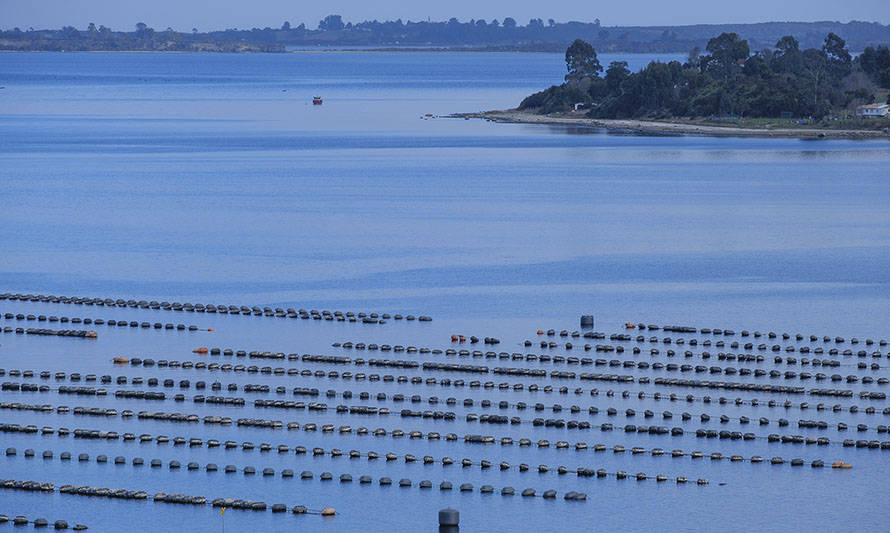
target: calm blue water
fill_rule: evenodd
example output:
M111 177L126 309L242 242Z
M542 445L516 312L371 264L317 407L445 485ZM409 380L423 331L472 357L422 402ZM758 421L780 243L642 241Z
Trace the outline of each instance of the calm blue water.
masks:
M17 457L2 457L1 477L239 498L337 508L336 518L227 511L225 530L435 530L435 511L449 505L460 509L464 531L590 530L880 530L889 518L883 498L887 451L695 438L698 427L874 440L883 415L605 397L605 389L784 400L783 395L569 381L568 387L600 388L598 397L479 389L153 368L111 367L114 355L193 360L195 346L421 360L704 379L718 378L659 371L411 354L351 353L330 346L346 340L447 348L451 333L500 337L496 351L541 353L520 344L541 328L576 329L580 313L596 314L598 331L617 332L629 321L880 339L889 336L890 143L628 135L581 128L513 125L437 118L455 112L514 107L526 94L561 81L563 58L549 54L305 52L281 55L1 54L0 69L0 291L432 315L434 321L370 325L0 301L0 312L195 324L215 331L176 332L97 326L99 340L0 335L0 368L249 383L355 391L354 400L329 399L326 413L3 391L2 401L181 412L376 427L637 446L854 463L849 471L637 455L257 429L0 410L0 421L204 438L492 460L494 469L267 453L0 433L0 446L18 448ZM127 517L140 516L144 531L220 531L219 512L206 508L2 491L0 513L82 522L95 531L127 530ZM614 425L655 423L684 427L687 435L671 437L464 422L469 412L584 419L597 426L608 418L586 414L589 406L654 410L658 422L612 417ZM108 455L314 471L313 481L76 462L22 457L24 448ZM709 478L709 486L586 478L535 471L538 463ZM456 411L456 422L335 414L338 404ZM318 481L321 471L412 479L411 489ZM581 414L484 409L480 399L581 405ZM357 400L358 391L459 398L455 406ZM770 351L755 368L882 376L887 370L856 370L857 357L838 357L846 366L832 370L773 364ZM558 501L478 494L482 484L559 491ZM886 386L727 376L724 380L883 391ZM770 418L769 426L698 422L701 413ZM423 491L415 486L420 479L475 484L475 493ZM876 407L880 414L885 402L792 396L791 401ZM575 356L666 361L647 354L583 354L576 340ZM332 370L323 364L237 360L249 364ZM829 420L829 430L797 429L799 418ZM430 376L422 371L365 367L354 371ZM869 432L837 432L835 423L869 424ZM587 503L564 502L560 495L571 490L587 492ZM530 464L529 472L497 470L497 461ZM743 367L742 363L694 358L682 363ZM507 378L510 383L563 385L561 381ZM436 377L505 381L502 377L441 374ZM300 397L222 392L226 395L296 400ZM37 323L0 320L0 326L35 327ZM641 68L651 57L631 57L631 68ZM685 410L697 416L684 423L676 415Z

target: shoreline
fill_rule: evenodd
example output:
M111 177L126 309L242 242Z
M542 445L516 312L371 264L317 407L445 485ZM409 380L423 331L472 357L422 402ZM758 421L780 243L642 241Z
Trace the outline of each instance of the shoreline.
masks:
M307 47L280 51L249 50L241 51L187 50L131 50L97 49L84 50L0 49L0 53L111 53L116 54L133 53L203 53L220 54L224 53L235 54L275 54L328 52L332 53L357 52L380 53L423 53L427 52L446 53L486 53L509 54L555 54L562 55L562 53L554 50L532 49L526 50L475 48L459 48L437 47L426 48L420 47L405 47L355 48L346 47L338 48L311 48ZM617 51L612 53L619 53L645 55L645 52L627 52ZM682 52L655 52L652 54L679 54Z
M890 139L890 133L885 130L840 130L809 128L794 129L788 128L765 129L703 124L689 121L667 121L624 119L594 119L581 116L564 116L544 115L512 109L452 114L447 118L473 118L502 123L578 126L630 133L654 135L692 135L718 137L748 137L816 139Z

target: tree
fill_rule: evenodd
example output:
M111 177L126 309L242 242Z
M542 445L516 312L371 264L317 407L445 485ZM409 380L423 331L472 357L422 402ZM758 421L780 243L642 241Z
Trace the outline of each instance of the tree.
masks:
M846 49L846 44L845 40L833 33L829 33L824 42L822 49L829 61L847 65L851 64L851 55Z
M593 78L597 78L603 69L598 60L595 49L588 43L580 39L576 39L567 49L565 55L566 66L568 72L564 79L568 80L579 80L588 77Z
M827 58L822 50L810 49L803 52L803 57L805 68L804 70L805 78L812 90L812 107L809 113L819 116L823 116L822 105L823 87L826 83L827 73Z
M890 88L890 50L887 46L867 47L858 58L847 60L846 42L835 35L829 35L822 46L803 50L793 36L782 37L774 46L751 55L747 42L728 32L709 41L707 55L700 58L700 66L696 66L696 50L685 64L675 61L669 63L653 62L638 72L632 73L625 62L611 62L603 75L592 45L577 39L566 51L567 74L564 83L534 94L522 101L521 107L547 113L570 111L577 102L592 103L588 116L603 118L639 117L644 116L655 118L729 115L756 117L778 117L790 112L794 116L820 118L830 114L847 112L852 104L863 102L883 102L886 98L883 91L875 93L875 83Z
M785 54L793 52L799 52L799 42L792 36L788 35L783 37L776 43L775 47L780 54Z
M690 51L687 57L687 64L691 67L698 68L700 64L700 50L698 46L694 46Z
M154 34L154 29L149 27L143 22L136 23L136 38L143 39L147 40L152 38Z
M736 33L727 33L723 32L720 36L710 39L706 47L707 51L711 54L706 63L708 69L722 74L724 80L727 80L740 70L739 62L746 59L750 55L750 51L747 40L741 40Z
M798 41L792 36L784 36L775 44L776 51L771 62L771 67L775 72L792 73L800 73L803 67L803 57L799 47Z
M98 31L96 25L92 22L90 22L87 31L92 35L94 35L98 33Z
M516 20L511 17L505 17L502 24L503 28L507 28L511 29L516 27L517 25Z
M829 33L823 44L822 51L825 56L832 75L838 81L845 76L849 75L852 70L852 59L850 53L846 50L846 41L833 33Z
M621 92L621 85L631 74L626 61L612 61L605 73L605 81L610 94L615 95L619 95Z
M877 53L874 47L868 45L858 57L858 61L860 66L864 72L871 74L878 69L877 60Z
M878 47L876 54L876 60L880 68L890 68L890 48L885 45Z
M289 21L284 21L284 22L281 27L281 30L285 31L289 31L291 29L291 25Z
M72 26L66 26L61 29L63 36L67 39L74 39L79 38L80 34L78 30Z
M857 60L862 70L872 78L876 83L885 88L890 88L890 48L882 44L876 48L869 46L858 56Z
M327 15L323 20L319 22L318 27L319 30L328 31L338 31L344 29L344 24L340 15Z
M745 62L742 69L743 75L751 77L763 77L769 75L769 69L766 61L761 55L756 54L749 57Z
M528 24L528 28L540 29L544 29L544 24L542 19L538 18L533 18L531 19L530 19Z

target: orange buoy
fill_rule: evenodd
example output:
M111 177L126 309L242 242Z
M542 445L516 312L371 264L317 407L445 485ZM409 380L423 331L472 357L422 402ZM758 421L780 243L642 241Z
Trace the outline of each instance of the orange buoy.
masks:
M125 364L129 363L129 359L125 357L121 357L119 356L113 358L113 363L116 364Z
M544 331L540 329L536 331L538 335L543 335L544 333Z
M215 330L212 328L208 328L207 332L208 331L209 331L211 332Z
M850 463L846 463L841 461L836 461L832 463L832 468L839 469L849 469L853 467Z
M94 331L87 331L85 335L86 338L97 338L98 334Z
M635 324L631 322L627 322L625 325L626 329L635 329Z
M451 334L451 341L453 342L457 342L459 338L458 335L453 334L452 336Z
M323 516L334 516L335 514L335 509L331 507L327 507L322 509L321 514Z
M204 354L208 353L208 348L204 347L200 347L194 350L193 349L193 353Z

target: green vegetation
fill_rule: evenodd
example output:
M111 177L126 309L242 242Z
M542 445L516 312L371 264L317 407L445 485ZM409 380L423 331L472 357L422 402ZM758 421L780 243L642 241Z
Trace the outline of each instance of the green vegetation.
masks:
M782 37L774 46L752 54L748 42L734 33L724 33L709 40L704 55L694 48L686 62L652 62L638 73L631 73L623 61L612 62L603 74L594 48L579 38L566 51L567 74L564 83L527 97L520 105L520 109L531 109L544 113L570 112L581 104L591 118L641 118L704 117L717 118L724 122L738 122L741 116L746 119L766 117L814 121L850 119L858 105L886 101L890 82L890 53L886 46L869 47L854 60L847 49L845 40L830 32L820 47L801 50L797 40L791 36ZM871 121L856 121L873 126L875 122L887 125L884 120Z
M195 28L155 30L142 23L134 30L114 30L91 22L85 29L69 26L59 29L8 28L0 33L0 50L143 50L282 51L287 47L312 47L316 46L398 48L411 47L476 50L562 52L575 38L580 38L602 52L683 53L695 47L704 48L710 37L721 33L744 34L752 50L770 47L783 35L798 35L802 47L820 47L823 36L830 32L846 36L848 46L857 53L869 45L890 43L890 26L872 22L768 22L764 23L672 26L607 26L596 20L589 22L531 19L524 25L508 16L500 20L473 19L461 21L455 18L444 21L380 21L376 20L348 21L338 14L325 16L313 29L311 24L285 22L273 26L200 32Z
M879 46L876 48L869 46L863 52L857 59L857 61L862 70L870 76L874 82L885 88L890 89L890 49L886 46Z
M176 32L171 28L161 31L157 31L141 22L136 24L134 32L113 31L104 25L89 24L86 30L82 31L68 25L59 30L33 30L23 31L17 28L7 31L0 31L0 50L17 51L164 51L187 52L284 52L285 48L283 44L262 42L256 43L209 34L199 34L196 29L189 33Z

